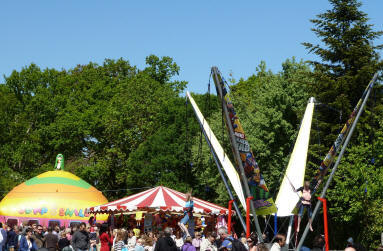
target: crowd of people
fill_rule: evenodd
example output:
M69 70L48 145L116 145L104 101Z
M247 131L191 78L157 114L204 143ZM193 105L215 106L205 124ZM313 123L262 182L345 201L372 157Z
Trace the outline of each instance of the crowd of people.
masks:
M0 251L216 251L220 250L227 251L280 251L285 245L286 237L282 234L276 235L273 239L274 243L258 243L258 239L256 235L251 235L247 238L243 235L237 238L229 234L226 227L221 227L215 232L195 232L193 237L188 235L182 235L181 229L176 229L174 233L171 227L166 227L163 231L142 233L138 228L128 229L121 228L117 229L111 229L108 224L98 224L91 225L84 223L67 228L63 227L44 227L40 225L34 224L30 226L8 226L0 223ZM301 250L310 250L314 251L324 250L324 241L323 236L318 236L314 241L313 247L309 249L305 247ZM353 243L348 243L346 251L363 250Z
M162 231L142 233L137 228L131 229L112 229L106 224L91 225L84 223L68 228L62 227L46 227L36 224L29 226L8 226L0 223L0 251L14 251L18 250L23 251L82 251L205 251L228 250L234 250L231 243L238 240L233 238L228 234L227 229L223 227L219 229L217 233L211 232L204 234L200 232L195 232L193 237L182 235L182 231L174 231L169 226ZM245 249L242 250L249 250L247 246L240 243Z

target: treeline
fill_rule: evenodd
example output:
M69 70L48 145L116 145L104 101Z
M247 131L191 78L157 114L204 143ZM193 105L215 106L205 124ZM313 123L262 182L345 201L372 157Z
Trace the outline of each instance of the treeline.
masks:
M65 157L65 169L76 174L103 192L110 201L153 186L162 185L183 191L191 189L196 196L226 206L229 199L214 162L196 121L191 107L182 94L187 87L187 81L174 81L174 76L178 75L180 68L170 57L159 57L151 55L146 58L147 67L140 69L123 59L114 60L108 59L101 65L93 63L77 66L68 70L42 69L32 64L5 77L5 83L0 85L0 191L3 196L16 185L36 175L53 168L56 155L61 152ZM374 46L372 42L382 34L373 30L365 14L359 10L360 4L354 0L329 0L334 8L313 19L313 30L322 41L322 45L304 44L310 52L317 54L321 61L315 62L297 61L293 58L285 61L280 72L274 73L267 69L266 63L262 62L253 75L246 79L232 80L231 96L256 158L267 183L274 195L278 191L298 130L308 99L312 96L324 104L316 107L312 128L306 176L311 179L374 73L382 69L382 63L378 51L382 46ZM328 193L330 224L331 248L343 249L349 235L369 248L378 246L383 226L383 167L382 125L383 101L381 89L378 85L373 92ZM231 150L222 118L221 105L214 94L192 94L213 130L229 155ZM321 219L314 222L315 233L323 233Z

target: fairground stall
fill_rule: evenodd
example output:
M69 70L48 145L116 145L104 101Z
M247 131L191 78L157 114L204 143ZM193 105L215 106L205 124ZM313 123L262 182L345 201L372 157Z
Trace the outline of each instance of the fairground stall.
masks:
M168 226L177 229L177 224L183 216L186 195L185 194L163 186L159 186L136 194L99 206L89 208L89 213L94 213L98 216L99 214L103 215L107 214L109 217L108 222L116 228L120 227L139 228L143 231L156 231L161 230ZM222 226L226 226L226 218L228 213L228 209L200 199L193 197L194 205L193 213L195 221L193 226L187 227L203 231L212 231L217 227Z
M63 158L60 170L50 171L41 174L17 186L6 195L0 203L0 222L8 223L8 225L20 225L21 223L25 225L38 224L45 226L67 226L81 222L88 222L90 215L85 209L92 206L103 204L108 202L101 192L83 180L71 173L63 170ZM96 221L103 221L107 219L107 215L99 215Z

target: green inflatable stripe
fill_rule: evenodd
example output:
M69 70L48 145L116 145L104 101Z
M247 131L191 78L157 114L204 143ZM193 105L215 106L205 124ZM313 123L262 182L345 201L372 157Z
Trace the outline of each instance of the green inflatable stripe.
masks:
M33 185L44 184L61 184L74 186L79 187L86 189L87 189L92 186L91 185L83 180L82 179L78 180L68 179L70 178L58 177L45 177L41 178L35 177L31 179L30 179L24 183L29 186Z

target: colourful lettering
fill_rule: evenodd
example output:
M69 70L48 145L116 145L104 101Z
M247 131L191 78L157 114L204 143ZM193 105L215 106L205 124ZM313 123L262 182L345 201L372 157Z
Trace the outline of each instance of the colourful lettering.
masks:
M34 216L35 215L38 213L42 214L41 213L41 208L35 208L37 209L33 209Z
M29 208L25 209L25 214L29 214L33 211Z
M59 216L64 216L65 214L64 208L60 208L59 211Z
M55 208L53 208L49 210L51 216L53 216L57 215L57 209Z
M72 216L74 211L73 208L71 211L68 207L65 212L65 216Z
M74 209L74 212L75 216L79 216L79 213L77 209Z
M84 217L83 210L81 208L79 211L79 215L80 217Z
M44 206L41 210L41 215L43 215L48 212L48 209L45 207Z

